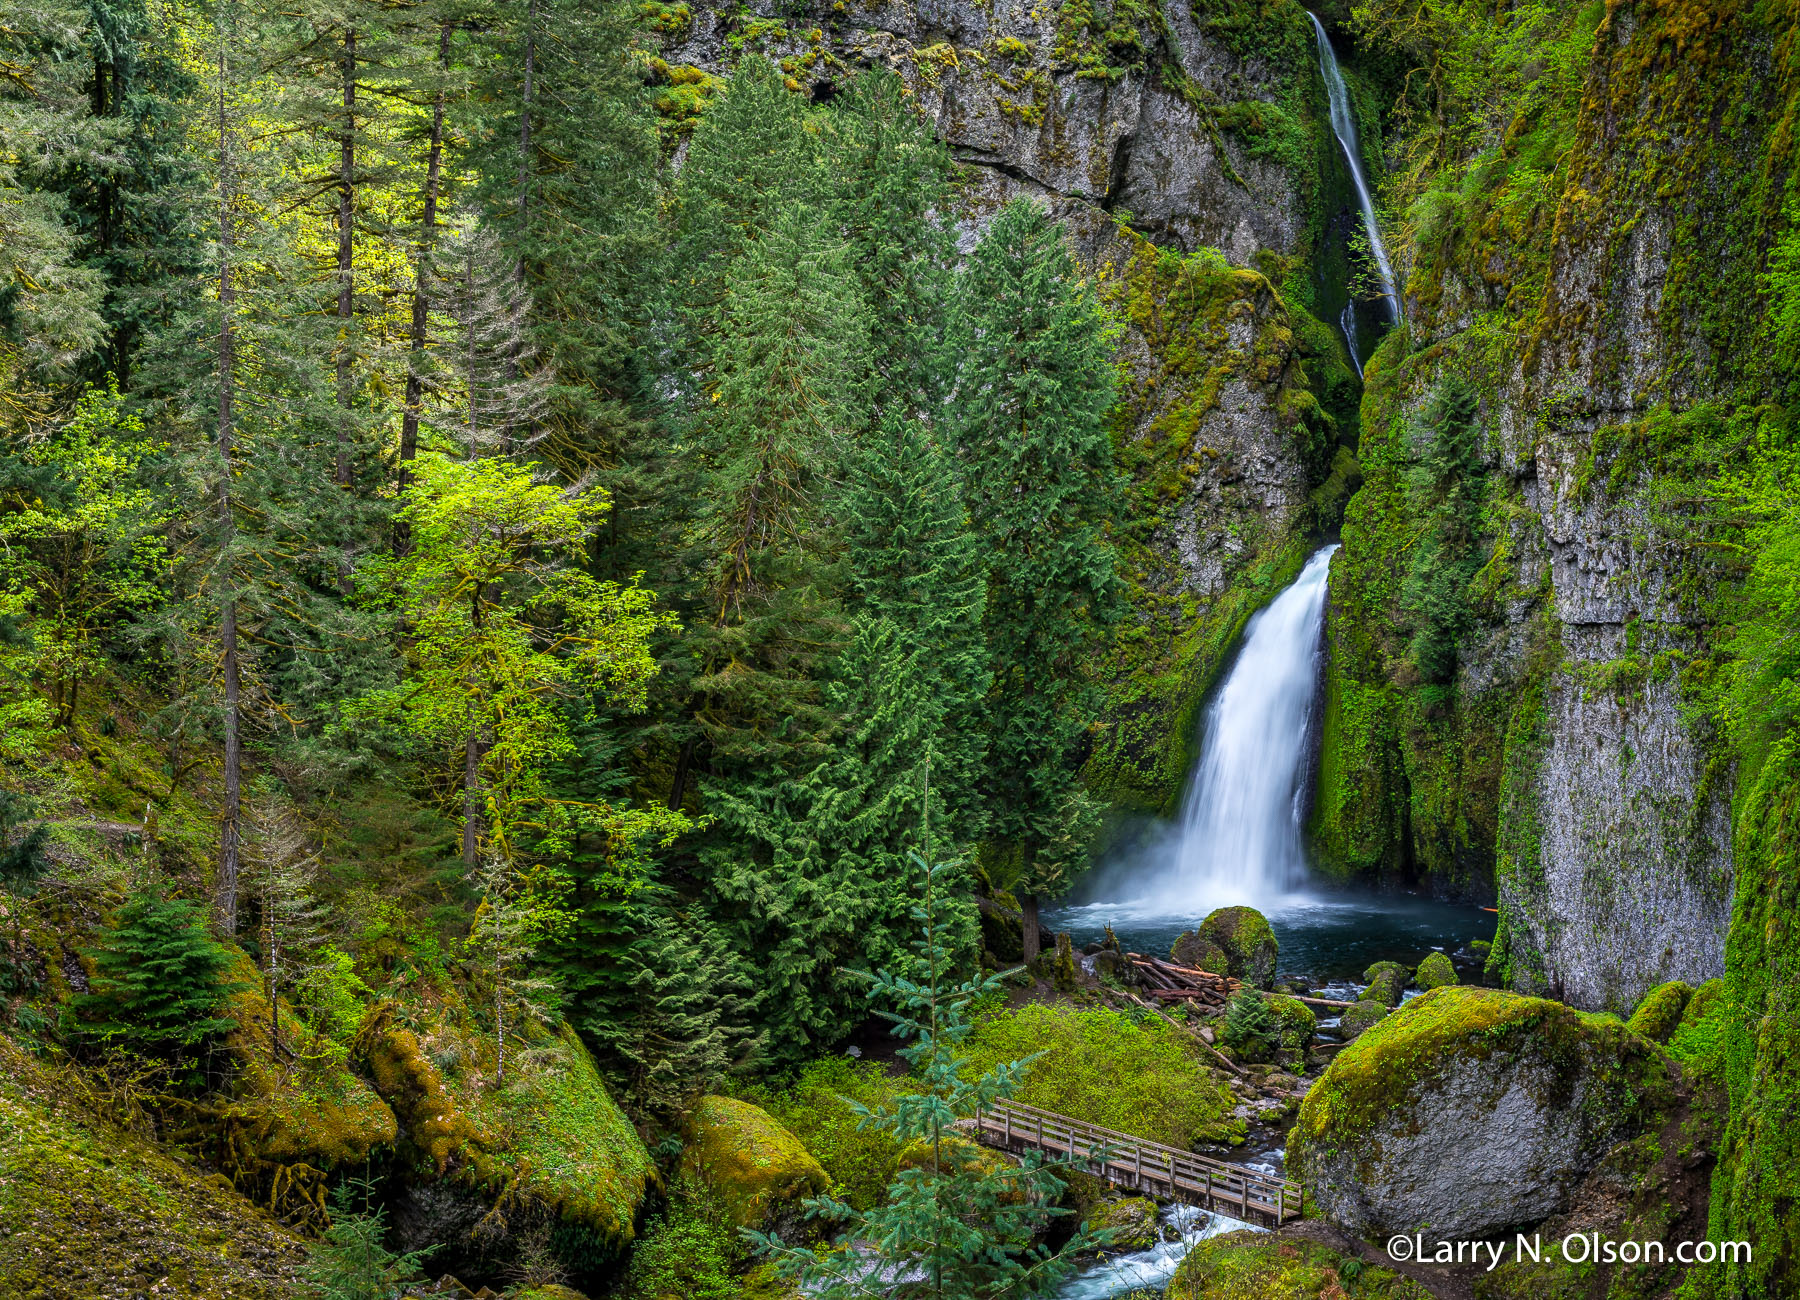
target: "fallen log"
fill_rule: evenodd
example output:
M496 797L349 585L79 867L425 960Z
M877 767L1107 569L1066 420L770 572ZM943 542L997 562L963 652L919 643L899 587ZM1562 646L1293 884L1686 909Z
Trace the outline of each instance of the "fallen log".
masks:
M1299 995L1288 995L1293 997L1297 1000L1307 1004L1343 1009L1355 1006L1356 1002L1344 1001L1339 1001Z

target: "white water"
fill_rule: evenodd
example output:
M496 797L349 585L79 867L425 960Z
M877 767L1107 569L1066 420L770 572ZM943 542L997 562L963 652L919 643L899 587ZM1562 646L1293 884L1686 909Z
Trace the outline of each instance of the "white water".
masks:
M1189 1250L1201 1240L1227 1232L1250 1228L1254 1225L1178 1203L1164 1210L1159 1221L1176 1231L1177 1240L1160 1242L1149 1250L1103 1257L1063 1284L1057 1293L1059 1300L1105 1300L1141 1289L1159 1289L1166 1285Z
M1380 232L1370 188L1362 166L1358 136L1350 109L1347 89L1327 33L1317 16L1309 11L1318 46L1321 75L1328 93L1331 126L1345 156L1356 191L1366 234L1379 276L1383 304L1391 322L1398 324L1402 317L1402 309L1390 263ZM1354 331L1347 331L1353 358L1355 354Z
M1292 902L1307 879L1302 830L1308 731L1317 687L1329 563L1335 544L1313 554L1294 583L1248 621L1235 663L1203 719L1201 756L1191 776L1178 822L1115 887L1114 901L1101 906L1112 914L1199 918L1221 905L1250 905L1267 912Z

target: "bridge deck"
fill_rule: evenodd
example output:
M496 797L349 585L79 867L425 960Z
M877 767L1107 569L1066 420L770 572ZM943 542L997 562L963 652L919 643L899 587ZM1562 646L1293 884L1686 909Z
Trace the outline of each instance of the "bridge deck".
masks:
M1115 1185L1166 1197L1274 1227L1303 1217L1302 1188L1294 1182L1082 1122L1055 1113L1004 1100L981 1112L973 1122L975 1135L981 1142L1018 1154L1034 1151L1068 1160Z

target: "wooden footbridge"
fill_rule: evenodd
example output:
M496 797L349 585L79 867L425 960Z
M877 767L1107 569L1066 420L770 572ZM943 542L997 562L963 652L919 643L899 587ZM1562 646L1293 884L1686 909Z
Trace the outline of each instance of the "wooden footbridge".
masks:
M1017 1154L1036 1152L1069 1162L1117 1186L1180 1201L1274 1228L1303 1217L1303 1195L1298 1183L1230 1163L1204 1157L1015 1102L1002 1101L983 1111L970 1123L980 1142Z

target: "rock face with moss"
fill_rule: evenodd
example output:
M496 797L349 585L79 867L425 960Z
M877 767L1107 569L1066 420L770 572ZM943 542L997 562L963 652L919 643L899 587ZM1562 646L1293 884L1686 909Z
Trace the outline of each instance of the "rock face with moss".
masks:
M1358 1000L1350 1007L1343 1010L1336 1027L1337 1034L1346 1041L1356 1038L1370 1027L1387 1016L1389 1009L1386 1004L1377 1000L1364 998Z
M720 1096L702 1097L688 1116L682 1160L683 1173L704 1181L718 1196L727 1213L738 1226L762 1227L806 1197L820 1194L829 1187L829 1180L820 1164L793 1135L765 1111L746 1102Z
M1272 983L1279 954L1278 943L1266 918L1252 907L1234 906L1217 909L1206 917L1199 930L1200 937L1216 945L1225 954L1226 966L1224 973L1259 987L1267 987Z
M1086 1215L1086 1225L1091 1231L1108 1233L1107 1253L1122 1253L1149 1250L1161 1239L1156 1202L1144 1197L1128 1197L1104 1202Z
M1422 961L1413 976L1414 982L1424 991L1459 983L1457 972L1449 957L1441 952L1433 952Z
M1378 1300L1430 1300L1430 1292L1416 1282L1383 1268L1367 1266L1321 1243L1301 1237L1240 1231L1209 1238L1195 1246L1184 1258L1166 1290L1167 1300L1321 1300L1348 1294Z
M1411 974L1404 965L1391 961L1381 961L1370 966L1363 974L1368 986L1360 997L1379 1002L1388 1007L1398 1006L1411 979Z
M1483 1238L1535 1223L1563 1210L1585 1174L1615 1145L1659 1123L1676 1102L1678 1074L1658 1049L1611 1017L1584 1014L1558 1003L1496 990L1455 987L1424 994L1368 1030L1340 1053L1304 1102L1289 1144L1290 1157L1319 1213L1359 1238L1427 1229L1444 1237Z

